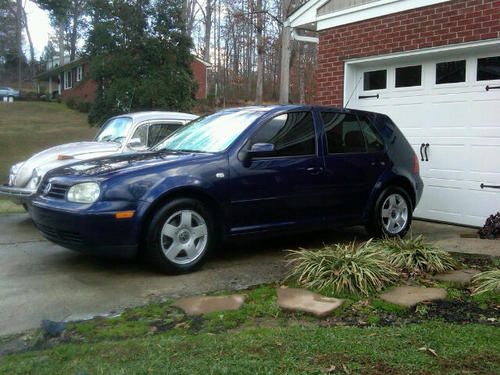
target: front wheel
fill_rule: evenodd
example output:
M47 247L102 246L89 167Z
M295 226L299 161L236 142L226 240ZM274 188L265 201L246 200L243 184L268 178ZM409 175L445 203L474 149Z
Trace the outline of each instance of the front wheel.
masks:
M204 262L213 246L214 238L213 221L211 213L201 202L191 199L177 199L170 202L155 214L148 229L146 244L147 257L151 263L165 273L174 274L190 272L200 267Z
M404 237L410 228L412 219L412 203L407 193L404 189L397 187L389 187L382 192L377 200L372 212L369 223L367 225L367 229L370 234L377 237Z

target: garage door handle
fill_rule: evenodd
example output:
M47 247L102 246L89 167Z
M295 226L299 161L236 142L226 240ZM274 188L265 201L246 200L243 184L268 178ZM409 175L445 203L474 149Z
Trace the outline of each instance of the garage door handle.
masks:
M500 185L486 185L483 183L482 182L480 186L481 188L482 189L487 188L500 189Z
M428 142L426 145L425 143L424 153L425 151L425 161L429 161L428 154L428 149L430 145Z
M420 151L421 161L424 161L423 149L425 146L425 145L423 142L420 147Z
M487 85L485 89L486 89L486 91L494 90L496 89L500 89L500 86L491 86Z
M378 99L379 98L379 94L375 94L377 95L362 95L357 98L361 99L376 98Z

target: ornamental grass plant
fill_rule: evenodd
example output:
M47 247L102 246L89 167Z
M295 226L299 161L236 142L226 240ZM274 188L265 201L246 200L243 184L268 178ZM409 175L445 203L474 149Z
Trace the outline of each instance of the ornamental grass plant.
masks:
M492 292L500 293L500 269L495 269L493 270L485 271L477 274L472 278L473 294L475 295Z
M288 256L291 270L289 276L302 286L319 290L330 289L335 295L351 294L368 296L371 292L379 291L396 280L400 277L393 267L385 259L386 253L378 247L371 240L361 244L354 242L347 244L336 244L332 246L326 246L318 250L290 250Z
M424 237L420 235L415 238L411 237L406 239L396 238L389 238L377 241L373 245L386 254L386 258L389 263L401 272L410 274L421 273L440 273L450 271L457 268L458 264L448 252L438 247L424 241Z

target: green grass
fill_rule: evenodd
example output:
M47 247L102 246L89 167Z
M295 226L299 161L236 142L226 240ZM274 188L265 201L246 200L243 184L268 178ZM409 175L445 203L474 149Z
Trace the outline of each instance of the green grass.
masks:
M89 127L86 115L70 109L63 104L43 102L17 102L13 103L0 103L0 181L4 183L10 167L14 163L25 160L33 154L48 147L73 141L86 140L92 139L96 133L96 129Z
M75 374L79 373L96 374L144 374L151 373L174 374L195 374L206 373L229 374L247 374L282 373L290 374L321 373L333 366L355 373L396 374L460 373L464 370L480 373L498 373L500 369L500 339L497 331L489 327L476 325L457 326L434 322L417 325L410 325L394 328L310 327L297 326L283 327L245 328L238 332L226 332L218 334L167 334L116 341L60 345L48 350L5 356L0 363L0 373L11 374ZM426 346L436 351L438 358L420 349Z

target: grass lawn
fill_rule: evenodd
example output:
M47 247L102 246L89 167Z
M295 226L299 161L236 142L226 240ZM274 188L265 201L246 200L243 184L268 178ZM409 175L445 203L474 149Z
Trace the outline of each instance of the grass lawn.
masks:
M6 180L9 168L14 163L25 160L33 154L48 147L72 141L89 140L93 138L97 130L88 126L87 115L67 108L64 104L43 102L20 102L12 103L0 103L0 179L2 183Z
M331 317L320 319L297 313L282 312L276 305L276 285L268 285L245 291L248 300L240 310L221 313L211 313L201 317L187 316L167 302L130 309L113 318L100 318L85 322L70 324L61 337L51 339L36 333L24 340L33 340L34 344L27 352L11 354L0 357L0 373L11 374L201 374L301 374L305 373L432 374L438 373L455 374L471 373L492 374L500 373L500 331L498 325L488 320L500 301L499 295L484 296L474 303L483 307L474 323L452 323L441 317L426 316L421 310L396 308L377 299L350 300ZM458 298L469 299L464 291Z

